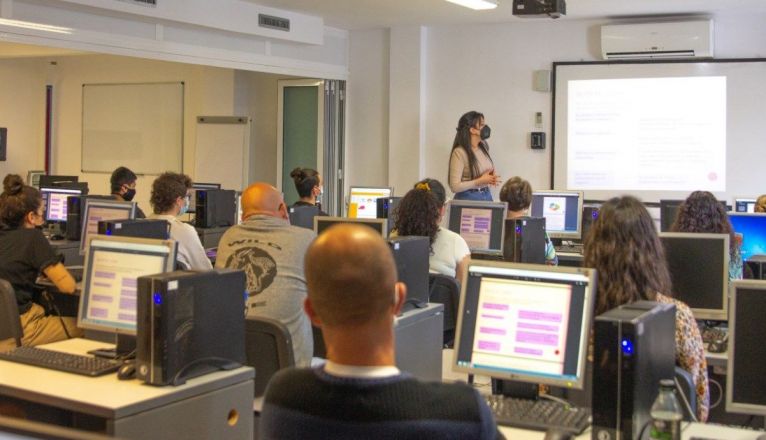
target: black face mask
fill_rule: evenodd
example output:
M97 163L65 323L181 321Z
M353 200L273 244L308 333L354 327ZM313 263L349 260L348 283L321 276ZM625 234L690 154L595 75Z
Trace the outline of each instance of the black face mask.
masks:
M484 125L486 126L483 126L480 132L480 136L482 140L485 140L489 138L491 133L491 130L489 126L488 125Z
M126 201L132 201L136 193L136 190L134 189L127 189L125 193L122 196L122 198Z

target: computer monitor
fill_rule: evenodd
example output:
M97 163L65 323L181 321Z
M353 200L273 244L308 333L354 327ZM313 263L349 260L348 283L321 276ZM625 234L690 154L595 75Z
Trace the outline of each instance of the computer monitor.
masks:
M387 219L380 219L374 218L370 219L362 218L334 217L324 216L314 216L314 230L317 235L319 235L332 225L341 223L356 224L361 224L370 227L380 234L384 238L388 237L387 223Z
M82 191L78 189L54 187L46 187L44 186L39 189L45 202L45 221L51 223L61 223L67 221L67 199L72 196L78 196L82 195Z
M664 247L672 284L672 296L690 306L696 319L727 321L728 299L729 234L723 234L662 232L660 238Z
M39 183L40 187L48 187L57 186L64 183L74 183L78 182L78 176L51 175L40 175L39 178Z
M740 249L743 260L747 260L756 255L766 255L766 214L762 213L729 213L729 219L736 234L742 236L742 244Z
M507 204L501 202L453 200L448 203L448 229L460 235L467 243L472 253L498 256L502 256L505 230L505 220L507 212Z
M85 256L89 236L98 233L98 222L108 220L122 220L135 218L135 202L86 198L81 209L81 216L82 222L80 240L80 254Z
M357 218L367 218L369 219L376 218L377 212L377 198L391 197L393 194L393 188L389 187L367 187L351 186L350 191L349 202L347 216Z
M732 282L731 307L729 322L728 365L726 377L726 412L741 413L756 415L766 415L766 376L763 369L766 364L766 346L763 342L763 337L766 332L766 280L738 280Z
M546 217L546 231L551 238L566 239L581 239L581 234L583 193L579 191L539 190L533 192L532 200L530 210L530 217Z
M472 261L468 267L461 294L452 370L501 379L579 389L584 387L592 312L594 303L596 273L593 269L484 261Z
M45 175L45 171L39 170L32 170L27 172L27 180L26 178L27 185L32 186L38 188L40 187L40 176Z
M121 334L136 335L137 302L137 277L172 271L175 265L177 245L175 241L117 236L92 235L87 240L87 247L78 315L78 327Z
M754 213L755 204L757 199L755 198L734 198L735 206L735 212L739 212Z
M188 210L189 213L194 213L196 206L196 190L201 189L221 189L221 184L217 183L206 183L194 182L190 191L190 204Z

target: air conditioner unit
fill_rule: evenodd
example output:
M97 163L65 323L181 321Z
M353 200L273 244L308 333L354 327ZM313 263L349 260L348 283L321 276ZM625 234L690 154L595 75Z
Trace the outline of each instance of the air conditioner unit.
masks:
M607 59L681 58L713 58L713 20L699 20L694 21L633 24L615 25L605 25L601 27L601 38L602 58Z

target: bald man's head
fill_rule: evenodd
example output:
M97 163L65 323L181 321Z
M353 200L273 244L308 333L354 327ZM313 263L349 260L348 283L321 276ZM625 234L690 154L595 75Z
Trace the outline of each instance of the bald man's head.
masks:
M269 184L261 182L256 182L251 185L242 193L241 200L243 214L243 218L258 214L265 215L269 215L287 219L287 210L282 195L276 188Z
M366 226L360 225L340 224L330 228L314 241L307 252L305 260L305 272L308 288L308 296L313 308L323 325L335 326L358 325L377 320L390 319L390 309L396 305L395 286L397 279L396 269L393 258L388 246L378 233Z

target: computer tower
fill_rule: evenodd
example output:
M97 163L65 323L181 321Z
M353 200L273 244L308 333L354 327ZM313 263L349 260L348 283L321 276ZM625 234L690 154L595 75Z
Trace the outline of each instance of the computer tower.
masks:
M518 262L538 264L545 264L545 217L521 217L505 220L505 229L503 251L503 260L511 262Z
M388 229L389 231L393 230L396 220L396 209L402 198L397 196L395 197L390 197L377 198L376 202L377 203L376 210L376 218L384 218L388 219Z
M67 198L67 219L65 233L65 237L67 240L78 241L80 240L81 230L81 215L84 202L84 196L71 196Z
M147 238L161 239L165 240L170 238L170 225L168 221L160 219L135 219L133 220L111 220L98 222L98 233L104 235L125 236Z
M195 203L196 207L195 216L195 226L202 228L209 228L216 227L231 226L236 224L236 198L235 191L231 190L198 189L195 194Z
M298 206L292 206L288 208L288 213L291 226L292 225L313 230L314 224L314 217L319 214L319 206L300 205Z
M644 425L650 421L650 408L658 393L660 380L674 378L675 358L675 305L658 303L653 301L641 301L630 304L625 304L596 317L594 323L594 346L592 416L592 440L626 440L637 439Z
M138 378L151 385L181 385L187 379L221 369L235 369L245 362L245 310L246 284L244 271L218 269L204 272L181 271L138 277L137 332L136 366Z
M600 206L583 206L582 217L582 241L584 242L585 238L589 232L591 227L598 217L600 209Z
M428 237L416 236L393 237L387 240L395 261L399 281L404 283L407 287L407 302L403 308L403 312L427 304L429 297L429 265L430 243Z

